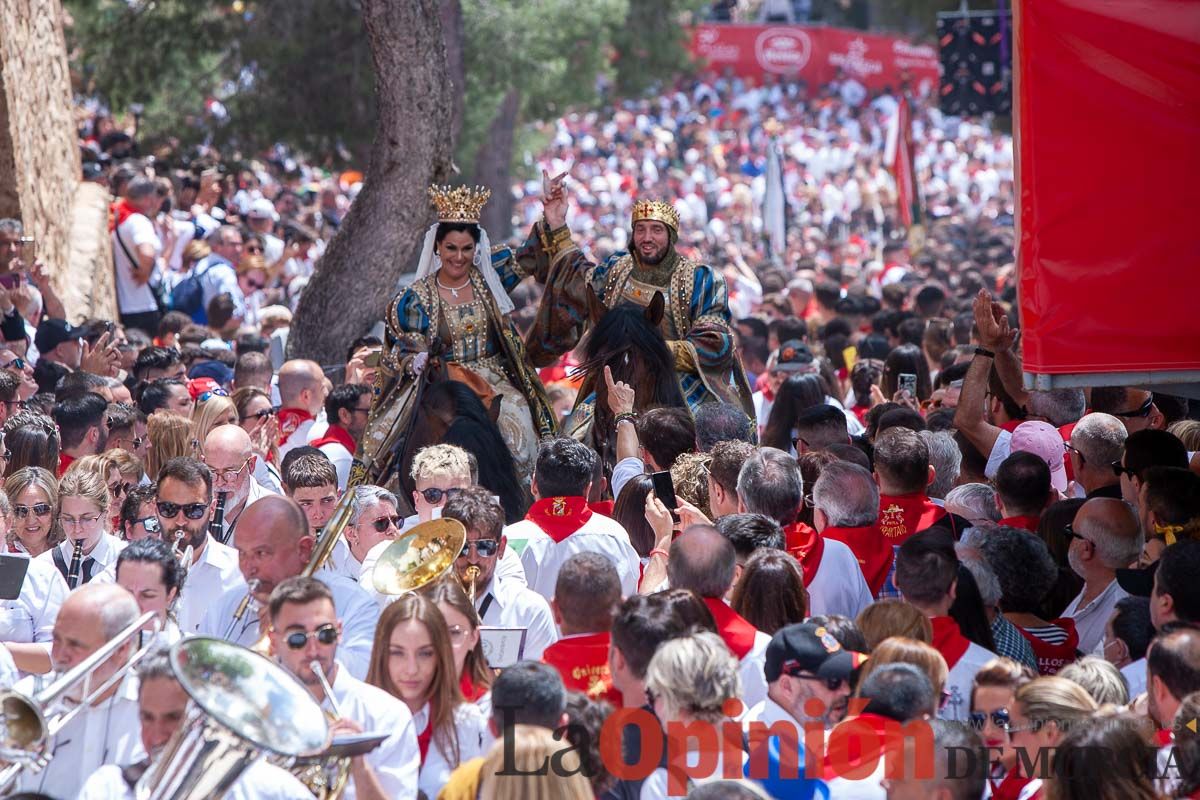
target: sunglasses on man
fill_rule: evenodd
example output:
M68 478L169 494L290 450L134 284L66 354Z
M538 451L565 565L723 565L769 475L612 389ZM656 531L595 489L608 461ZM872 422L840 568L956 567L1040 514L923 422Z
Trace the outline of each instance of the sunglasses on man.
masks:
M186 518L192 520L199 520L204 516L210 504L205 503L180 504L167 501L159 501L155 504L160 517L170 519L174 518L182 511Z
M499 546L499 540L491 538L486 538L473 541L469 540L465 542L461 551L459 557L463 558L468 557L472 546L481 558L488 558L494 556L498 552Z
M309 639L315 637L319 644L326 646L335 644L338 639L338 632L335 624L325 624L310 632L296 631L287 634L284 641L290 650L301 650L306 646Z
M462 489L458 488L442 489L434 487L423 490L420 493L428 503L434 504L442 501L443 497L448 499L456 496L461 493Z
M1122 412L1116 411L1110 412L1114 416L1127 419L1132 418L1143 418L1149 416L1154 406L1154 398L1152 394L1136 409Z

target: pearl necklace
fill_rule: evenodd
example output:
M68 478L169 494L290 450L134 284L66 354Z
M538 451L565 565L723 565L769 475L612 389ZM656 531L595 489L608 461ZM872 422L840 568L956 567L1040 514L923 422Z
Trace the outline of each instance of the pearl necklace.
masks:
M435 280L439 288L449 291L456 301L459 297L459 291L467 287L470 283L470 277L468 275L463 283L456 287L451 287L441 282L440 277L435 276Z

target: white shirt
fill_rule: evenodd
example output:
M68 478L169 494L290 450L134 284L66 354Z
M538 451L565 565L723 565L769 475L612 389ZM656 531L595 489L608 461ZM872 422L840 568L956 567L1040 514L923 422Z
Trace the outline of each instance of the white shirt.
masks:
M228 546L235 549L236 526L243 512L259 499L280 494L259 483L252 475L249 479L247 498L235 517L230 514L234 509L227 506L222 521L222 529Z
M303 784L289 772L260 759L247 767L222 797L226 800L309 800L314 797ZM135 800L134 790L125 782L120 765L105 765L88 778L76 800Z
M236 270L232 264L222 257L213 253L195 264L190 274L196 277L202 289L201 309L207 314L208 306L215 297L222 294L230 294L234 307L233 317L241 319L245 315L244 295L238 283Z
M522 659L540 661L544 650L557 641L559 637L550 606L545 598L518 582L493 576L492 580L476 598L476 609L482 612L481 617L483 625L510 628L523 628L527 630Z
M17 643L50 642L57 613L68 592L66 582L54 564L38 558L31 558L17 599L4 601L0 612L0 641Z
M505 528L505 535L510 539L526 539L527 543L521 557L529 587L548 600L553 597L558 573L563 563L574 554L582 552L595 552L605 556L612 562L620 577L623 596L631 596L637 592L640 558L630 543L626 530L613 519L593 513L586 523L558 544L532 521L523 520Z
M1085 588L1071 601L1061 616L1073 619L1079 636L1078 650L1085 654L1092 654L1097 648L1102 646L1107 622L1115 609L1116 604L1122 599L1129 596L1114 579L1098 596L1081 609L1080 604Z
M741 678L743 689L741 698L746 707L752 707L766 700L768 687L765 677L764 669L765 663L765 653L772 636L762 631L756 631L753 646L746 656L739 661L739 674Z
M490 744L491 737L487 727L487 722L477 705L470 703L462 703L454 710L454 720L459 749L459 759L454 761L452 752L444 752L435 733L431 738L425 761L420 768L418 788L429 798L435 798L448 781L451 773L460 764L485 754L485 746ZM428 703L412 717L414 732L423 732L430 723L430 707Z
M338 489L344 491L347 485L353 454L339 442L330 442L320 446L319 450L327 456L334 465L338 480Z
M23 771L17 785L17 791L41 792L55 798L71 798L77 795L85 778L105 764L126 765L144 759L146 755L141 742L138 697L138 682L135 675L128 673L111 698L76 714L49 744L47 754L51 756L47 767L39 773ZM48 685L52 676L30 676L20 681L15 689L29 698Z
M279 476L273 465L270 464L266 459L258 458L253 473L254 479L263 487L269 491L276 494L284 494L283 487Z
M115 583L115 564L119 555L126 545L124 541L106 532L101 536L91 553L85 554L81 563L81 586L83 577L83 567L89 559L96 561L91 570L92 581L99 583ZM69 570L74 548L73 541L68 538L55 547L62 555ZM35 558L46 563L57 571L54 561L52 549L41 554Z
M112 235L112 249L115 267L118 309L122 315L157 311L157 305L149 283L137 284L133 277L133 266L125 253L126 247L135 260L138 255L137 250L140 245L150 245L156 257L162 252L162 244L151 220L141 213L134 213L118 226Z
M1120 672L1125 679L1129 690L1129 698L1131 702L1139 695L1146 691L1147 678L1146 659L1143 657L1121 668Z
M244 595L247 590L245 581L239 568L239 558L236 550L215 540L212 536L206 534L206 542L198 560L190 566L176 609L180 629L189 635L199 633L204 617L212 603L226 593L236 589Z
M617 462L613 469L611 485L614 498L618 498L625 485L631 480L639 475L645 474L645 464L640 458L626 458Z
M365 678L380 608L370 596L354 582L342 576L325 571L318 574L317 578L329 588L333 596L336 612L343 625L342 636L337 647L337 658L345 667L344 671L357 678ZM214 603L205 616L198 632L202 635L225 639L250 648L263 637L259 627L259 605L253 598L243 617L235 625L233 621L234 612L246 595L246 588L236 587L227 591Z
M344 537L340 537L335 543L332 551L324 569L358 582L363 572L363 564L354 555ZM391 544L393 540L388 540L382 544Z
M971 693L976 673L987 663L996 658L995 654L972 642L956 664L950 667L945 689L949 694L949 699L937 715L941 719L961 722L965 722L969 719Z
M846 543L825 537L821 561L808 589L810 599L809 616L836 614L855 619L860 611L874 601L857 559Z
M404 703L383 690L354 679L342 666L339 659L339 667L335 672L332 688L339 708L346 717L355 721L367 732L389 733L389 737L377 748L366 755L366 760L373 769L385 794L394 800L412 800L416 798L420 760L416 731L411 713ZM354 783L352 779L343 796L348 800L354 800L356 796ZM322 704L323 709L333 710L327 699Z
M12 656L8 649L4 647L0 647L0 689L11 689L18 681L20 677L20 673L16 666Z
M994 478L998 470L1000 465L1011 453L1011 441L1012 435L1009 431L1001 429L991 451L988 455L984 473L986 478Z
M288 452L296 447L307 445L311 439L316 423L316 419L307 419L298 426L279 448L279 456L281 464L283 458Z

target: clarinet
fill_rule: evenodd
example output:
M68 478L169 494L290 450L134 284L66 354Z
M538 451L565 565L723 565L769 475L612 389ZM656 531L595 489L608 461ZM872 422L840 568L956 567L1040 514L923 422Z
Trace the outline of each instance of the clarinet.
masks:
M227 543L227 536L224 531L223 519L226 500L229 493L225 491L219 491L217 494L217 500L216 507L209 525L209 533L214 539L223 544Z
M67 581L69 589L73 590L79 586L81 581L81 571L83 556L83 548L84 544L82 539L76 539L74 542L72 558L68 570L67 577Z

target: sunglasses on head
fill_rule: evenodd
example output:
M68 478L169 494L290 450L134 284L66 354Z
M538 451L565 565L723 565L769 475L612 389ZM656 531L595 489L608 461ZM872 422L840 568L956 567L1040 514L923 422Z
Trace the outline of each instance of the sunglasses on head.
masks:
M371 524L375 531L379 533L385 532L391 526L395 526L398 530L403 522L403 517L397 515L392 516L384 516L374 520Z
M221 388L211 390L201 393L197 399L201 403L206 402L213 397L228 397L228 392Z
M1121 418L1134 418L1147 417L1151 412L1154 405L1154 398L1152 394L1135 410L1121 412L1115 411L1111 412L1113 416Z
M420 492L426 501L432 504L440 502L444 497L448 499L461 493L462 489L458 488L445 489L435 488L428 488Z
M1008 731L1011 723L1009 710L1001 708L988 713L978 712L969 713L969 724L976 730L982 730L989 719L995 727L1001 730Z
M304 649L310 637L315 637L319 644L327 646L335 644L338 638L338 634L335 624L326 624L311 632L294 631L285 636L285 642L290 649L295 650Z
M130 489L132 484L125 482L120 482L108 486L108 490L115 496L124 496Z
M493 557L498 551L500 542L496 539L488 538L473 541L469 540L465 542L459 557L468 557L472 546L481 558Z
M157 501L156 506L159 516L168 519L176 517L182 511L187 519L194 520L202 519L209 506L207 503L202 503L180 504L167 501Z
M49 516L52 510L50 505L45 503L37 503L31 507L23 505L13 505L13 514L20 519L24 519L28 517L31 511L37 517L44 517Z

